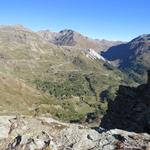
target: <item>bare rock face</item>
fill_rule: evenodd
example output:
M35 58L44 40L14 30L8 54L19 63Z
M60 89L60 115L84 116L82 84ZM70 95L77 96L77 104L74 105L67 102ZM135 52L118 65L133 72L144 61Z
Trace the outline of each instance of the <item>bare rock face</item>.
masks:
M102 120L101 125L103 127L108 129L112 129L116 128L125 130L129 131L140 132L145 132L150 133L150 71L148 71L148 80L147 84L144 84L137 87L138 88L124 86L120 86L118 91L116 99L114 101L110 101L107 113Z
M80 125L75 124L63 123L50 118L46 118L40 117L35 118L24 116L19 117L7 116L0 116L0 128L5 127L5 133L0 129L0 150L104 150L127 149L141 149L145 150L145 149L149 150L150 135L146 134L139 134L116 129L107 131L101 128L97 131Z
M62 32L61 30L55 38L55 44L60 45L66 45L71 46L75 44L75 41L74 36L75 32L72 30L63 30Z
M148 70L148 78L147 83L150 87L150 70Z

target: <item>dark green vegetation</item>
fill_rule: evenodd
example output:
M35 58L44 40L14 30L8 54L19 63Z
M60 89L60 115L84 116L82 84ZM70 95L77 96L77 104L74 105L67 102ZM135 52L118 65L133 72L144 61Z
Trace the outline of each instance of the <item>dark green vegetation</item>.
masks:
M60 81L59 83L57 82L45 81L35 80L35 85L36 83L37 89L43 90L41 91L46 92L50 93L49 94L54 96L58 98L67 98L73 96L79 96L77 97L85 96L89 96L93 94L93 96L95 95L94 90L96 89L92 89L90 81L87 81L86 77L84 75L74 72L76 73L71 73L68 75L68 79L61 83Z
M107 107L107 103L111 98L111 100L115 98L115 93L117 89L118 86L116 82L118 81L111 77L108 78L104 76L100 76L100 74L96 75L94 73L86 74L81 71L79 72L72 72L67 75L63 81L63 77L62 76L62 81L56 81L54 82L50 80L35 80L34 83L35 84L37 89L47 94L56 98L59 104L63 109L63 111L58 111L60 112L55 113L55 116L63 120L74 120L78 121L83 120L86 114L90 112L94 112L97 117L101 116L106 113ZM121 78L125 80L125 76L116 70L118 74ZM106 94L102 96L102 95L105 91L107 93ZM124 83L121 80L120 83ZM48 100L47 103L49 103Z

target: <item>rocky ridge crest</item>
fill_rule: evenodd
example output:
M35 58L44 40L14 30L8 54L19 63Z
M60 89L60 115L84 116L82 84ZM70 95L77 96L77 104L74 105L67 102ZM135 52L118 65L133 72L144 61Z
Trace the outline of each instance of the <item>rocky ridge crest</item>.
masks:
M0 116L0 149L3 150L103 150L126 149L144 149L148 148L148 144L150 141L150 135L146 134L139 134L132 132L128 132L121 130L116 129L108 131L100 128L96 130L85 127L81 125L65 123L60 122L50 118L38 117L35 118L26 116L16 116L18 117L10 116Z
M120 86L118 92L117 91L117 96L115 100L109 102L108 110L101 123L101 126L108 129L112 129L116 128L125 130L137 132L141 133L145 132L150 133L150 71L148 71L148 76L147 83L145 84L143 84L137 87Z

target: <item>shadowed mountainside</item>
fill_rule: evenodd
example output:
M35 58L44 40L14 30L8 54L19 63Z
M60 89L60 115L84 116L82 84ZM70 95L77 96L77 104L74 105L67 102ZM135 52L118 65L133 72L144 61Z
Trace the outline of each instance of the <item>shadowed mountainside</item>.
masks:
M110 61L115 62L113 63L121 69L124 70L130 74L135 80L143 81L143 79L146 79L146 70L150 69L150 34L145 34L147 35L142 35L138 37L127 43L114 46L107 50L106 52L102 52L102 56Z
M145 132L150 133L150 71L148 71L148 80L146 84L141 85L136 88L134 87L120 86L118 90L116 99L114 101L110 101L108 105L108 110L106 114L102 120L101 125L103 127L107 129L112 129L116 128L125 130L129 131L140 132Z

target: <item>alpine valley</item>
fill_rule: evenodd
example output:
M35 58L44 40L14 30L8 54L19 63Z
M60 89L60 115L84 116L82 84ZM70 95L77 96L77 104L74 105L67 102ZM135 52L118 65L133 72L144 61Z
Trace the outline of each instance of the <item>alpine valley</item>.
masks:
M0 28L0 150L102 150L129 149L150 150L150 95L150 70L150 53L150 34L142 35L128 42L93 39L70 29L65 29L57 33L49 30L43 30L35 32L21 25L1 25Z

